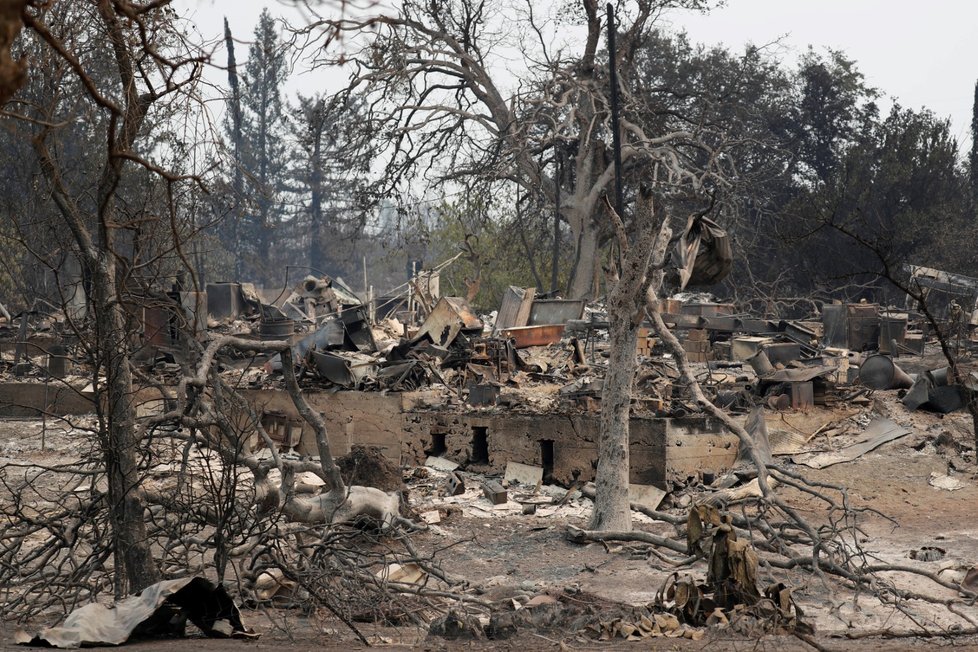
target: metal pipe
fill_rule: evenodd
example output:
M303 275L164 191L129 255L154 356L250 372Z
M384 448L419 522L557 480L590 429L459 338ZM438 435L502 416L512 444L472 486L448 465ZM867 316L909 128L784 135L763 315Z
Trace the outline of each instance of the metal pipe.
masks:
M612 122L611 126L613 139L613 146L615 173L615 207L620 218L624 221L621 148L620 135L620 117L619 94L617 70L616 29L613 6L609 2L607 6L608 28L608 41L610 84L610 98L612 117Z

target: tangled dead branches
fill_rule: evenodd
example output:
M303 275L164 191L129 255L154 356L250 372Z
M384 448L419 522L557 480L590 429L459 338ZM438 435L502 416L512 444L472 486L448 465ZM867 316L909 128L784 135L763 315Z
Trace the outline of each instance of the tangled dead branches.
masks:
M656 311L655 292L649 292L648 312L666 346L670 350L696 403L740 438L741 448L757 470L756 480L736 491L720 491L691 508L685 530L678 528L685 541L639 532L592 532L571 528L568 536L574 541L639 541L675 552L686 552L693 556L685 560L667 559L672 565L683 566L697 558L709 560L706 583L678 579L663 593L679 611L691 598L677 596L696 593L699 606L707 599L730 606L733 595L744 610L768 601L778 608L765 610L780 623L796 617L783 591L792 583L787 571L803 570L827 587L834 577L859 595L869 595L904 616L900 624L875 633L882 635L954 636L974 633L978 624L970 612L978 595L971 589L945 575L907 564L890 563L869 552L863 544L870 539L863 528L870 517L893 520L875 509L854 507L844 486L810 480L792 469L761 460L750 433L706 398L691 369L683 348ZM759 593L749 567L773 576L771 586L783 588ZM786 498L789 494L815 503L806 513L819 515L817 523L805 517ZM728 565L733 558L740 574L734 587L724 587L734 570ZM703 620L686 613L691 622ZM803 641L813 642L803 633ZM718 511L713 505L726 507ZM784 571L777 579L772 575Z

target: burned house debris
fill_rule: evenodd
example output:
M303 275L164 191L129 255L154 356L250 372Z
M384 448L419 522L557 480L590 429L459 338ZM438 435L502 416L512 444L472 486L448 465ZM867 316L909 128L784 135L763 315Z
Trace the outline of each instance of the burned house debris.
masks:
M159 388L139 390L138 413L147 419L171 409L180 366L188 364L184 327L207 304L206 327L194 332L201 345L229 337L261 345L284 341L281 353L224 349L215 358L217 373L244 398L236 423L249 423L252 415L262 427L242 439L242 452L258 460L278 456L299 467L322 456L322 433L347 477L376 486L376 496L389 501L382 518L389 528L398 518L437 533L458 513L469 519L580 519L593 498L601 424L600 403L608 361L608 317L602 303L540 298L532 288L509 288L495 315L480 316L461 297L429 297L395 316L375 317L376 309L333 279L306 277L291 292L269 297L244 283L215 283L189 303L177 294L158 311L143 311L134 346L143 347L142 371L159 379ZM809 320L771 319L738 312L735 305L687 291L662 301L659 315L677 336L698 382L710 399L762 442L766 457L818 471L856 462L880 448L911 437L913 430L887 416L867 416L883 395L906 409L946 414L963 407L973 388L955 383L944 366L928 367L923 345L928 339L926 324L918 313L865 303L828 304ZM640 326L635 354L640 362L632 393L629 450L629 501L641 523L653 523L676 510L696 510L704 536L695 554L708 558L718 555L745 569L736 579L708 576L706 583L664 583L662 596L693 590L703 601L731 600L709 614L688 611L663 597L646 615L650 637L665 613L687 624L672 630L693 637L741 607L763 601L747 543L727 521L721 505L759 494L756 474L744 473L742 442L723 421L701 410L687 392L681 366L650 322ZM52 316L23 314L4 324L3 365L11 382L0 385L3 415L84 414L97 409L80 354ZM295 522L329 509L330 482L305 471L293 480L295 494L281 512ZM269 569L254 581L253 600L283 600L301 589L294 581ZM259 466L240 471L263 504L286 474ZM637 635L642 615L594 625L606 637ZM323 431L305 418L289 388L290 368L307 406L322 419ZM164 501L174 482L163 473L145 492L152 501ZM789 595L779 608L793 631L806 631ZM423 583L430 570L408 565L383 571ZM930 488L960 490L961 481L949 472L928 478ZM597 535L570 526L567 541L580 544ZM732 599L724 593L727 581L737 581L747 597Z
M413 305L418 321L404 324L394 317L370 320L375 311L336 278L307 276L294 287L266 301L247 283L212 283L190 302L187 293L171 293L169 308L142 312L144 340L155 352L146 357L150 369L164 370L180 361L175 321L192 322L205 306L208 330L259 340L288 339L308 401L326 417L331 444L342 454L359 445L377 446L396 464L421 464L427 456L440 456L500 474L509 462L540 466L550 482L592 481L598 434L597 412L606 360L604 333L608 326L600 305L536 296L533 288L508 288L492 323L485 323L462 298L429 296ZM772 320L736 313L734 306L689 293L663 301L662 318L679 336L688 360L702 370L700 381L717 403L735 415L759 404L775 412L867 401L867 392L897 390L908 408L947 412L962 408L971 389L954 385L944 367L907 375L899 365L922 352L927 335L921 316L911 311L895 312L873 304L826 304L815 320ZM677 368L658 341L651 323L642 327L636 354L643 360L633 399L632 482L663 487L697 473L720 474L732 466L737 456L737 440L686 400ZM92 408L84 386L72 386L70 346L53 331L50 320L34 320L27 312L6 326L8 368L31 382L2 386L4 415L84 412ZM315 440L280 387L281 356L223 360L224 373L247 378L245 393L264 420L283 424L268 431L286 433L275 438L302 455L317 455ZM934 279L915 267L915 278Z

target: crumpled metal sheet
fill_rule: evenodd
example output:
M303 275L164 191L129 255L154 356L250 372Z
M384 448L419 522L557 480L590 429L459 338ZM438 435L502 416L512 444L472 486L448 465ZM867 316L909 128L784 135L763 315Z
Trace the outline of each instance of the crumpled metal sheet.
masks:
M822 469L840 463L852 461L888 442L898 439L910 434L910 430L899 425L887 418L876 418L868 425L862 437L855 443L839 450L817 453L810 453L794 457L794 463L806 465L811 468Z
M733 259L731 244L729 235L719 224L704 216L691 216L683 233L676 244L676 255L674 260L677 264L680 288L712 285L723 280L731 272Z
M362 354L347 352L336 353L332 352L311 350L309 354L319 375L333 383L343 387L354 388L375 375L377 362L373 357Z
M204 577L194 577L161 581L146 588L138 594L130 596L112 604L91 603L71 612L62 625L44 629L32 636L22 631L17 633L16 642L23 645L44 646L66 649L95 645L120 645L132 638L145 638L183 636L186 620L190 620L208 637L258 638L256 634L245 628L241 620L240 613L223 586L215 585Z
M458 297L442 297L425 320L415 337L409 342L413 345L426 338L436 345L446 347L450 345L460 333L481 334L483 327L481 320L473 313L466 300Z

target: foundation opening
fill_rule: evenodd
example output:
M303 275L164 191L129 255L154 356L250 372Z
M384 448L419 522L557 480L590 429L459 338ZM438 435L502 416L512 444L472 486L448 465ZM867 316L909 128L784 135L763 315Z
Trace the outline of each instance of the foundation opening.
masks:
M424 452L430 456L441 456L447 452L446 433L431 433L431 446Z
M472 447L471 462L474 464L489 464L489 453L488 428L480 426L473 426L472 431Z
M554 440L540 440L541 461L541 465L543 469L543 480L548 483L552 482L554 466Z

